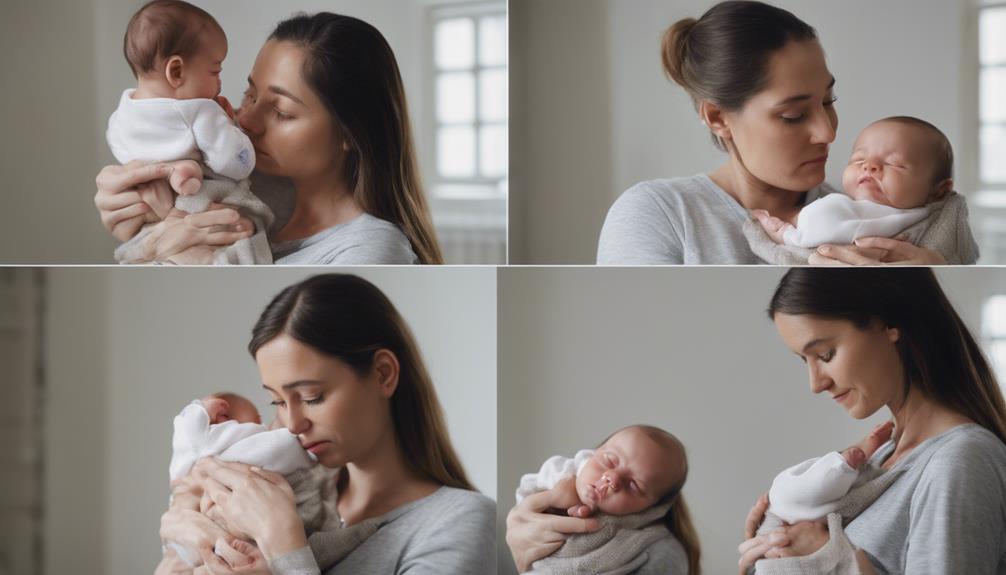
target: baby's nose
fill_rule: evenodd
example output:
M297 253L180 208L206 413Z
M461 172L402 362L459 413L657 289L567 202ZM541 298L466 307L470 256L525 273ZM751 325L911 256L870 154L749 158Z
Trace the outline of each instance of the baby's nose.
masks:
M605 474L604 478L609 487L613 492L617 492L620 488L620 479L618 475L610 472Z

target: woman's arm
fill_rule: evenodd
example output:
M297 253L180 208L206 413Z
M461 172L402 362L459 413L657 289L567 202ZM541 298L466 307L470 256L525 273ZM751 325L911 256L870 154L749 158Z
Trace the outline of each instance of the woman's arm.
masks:
M511 510L507 515L506 541L519 571L523 573L528 570L533 562L549 555L561 547L570 534L595 532L599 527L597 520L590 518L586 519L549 514L544 512L562 503L551 499L556 495L549 490L528 496Z
M597 254L597 265L641 265L684 264L682 241L673 228L664 210L652 196L646 183L641 183L624 192L611 207L605 219L599 239Z

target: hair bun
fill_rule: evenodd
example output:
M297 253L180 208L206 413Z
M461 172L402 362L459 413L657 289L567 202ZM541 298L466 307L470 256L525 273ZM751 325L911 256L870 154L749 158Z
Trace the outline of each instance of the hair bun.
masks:
M688 40L694 27L699 21L694 18L686 18L676 22L666 30L663 36L661 50L663 67L666 74L676 83L687 89L688 83L684 77L684 66L687 55Z

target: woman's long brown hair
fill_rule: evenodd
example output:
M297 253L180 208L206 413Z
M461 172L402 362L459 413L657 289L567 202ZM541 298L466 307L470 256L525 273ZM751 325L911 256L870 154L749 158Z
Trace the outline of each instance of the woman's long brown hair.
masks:
M409 465L423 476L439 484L469 490L474 490L450 441L442 411L431 379L410 329L388 298L374 285L358 276L343 274L326 274L312 277L284 289L268 305L253 328L248 348L253 357L263 345L284 334L324 354L341 360L362 375L371 373L375 353L383 348L394 353L400 365L398 387L389 402L396 440Z
M323 102L350 146L344 168L344 176L353 191L354 198L365 212L395 224L404 232L421 264L443 264L443 258L434 230L417 163L405 93L398 65L390 46L378 30L368 23L349 16L323 12L312 15L301 14L279 23L269 40L292 42L305 49L304 78Z

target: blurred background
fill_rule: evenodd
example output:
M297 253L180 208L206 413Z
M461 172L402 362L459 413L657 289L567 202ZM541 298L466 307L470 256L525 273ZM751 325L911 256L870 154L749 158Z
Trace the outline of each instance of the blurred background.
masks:
M713 147L687 93L664 77L659 54L663 31L680 18L701 16L716 0L511 0L511 145L510 262L520 264L594 264L598 239L606 211L620 194L637 182L658 178L681 177L711 171L727 158ZM816 27L835 78L840 127L827 168L827 181L841 190L841 173L857 133L870 122L891 115L914 115L934 123L949 136L956 155L956 189L968 197L973 231L982 251L981 263L1006 263L1006 7L1001 0L844 0L769 0Z
M735 573L745 516L778 472L803 460L845 447L862 438L889 413L885 409L866 421L855 421L827 398L810 393L806 366L785 347L764 311L784 268L538 269L509 268L500 272L499 293L499 430L499 482L498 515L499 575L511 575L516 572L505 544L505 516L515 503L514 492L522 474L535 472L552 455L572 456L578 449L591 448L621 426L637 423L655 424L679 436L689 452L690 474L683 491L702 543L704 573ZM1001 383L1006 383L1006 268L954 269L936 270L944 291L996 366Z
M506 203L508 183L507 130L508 118L506 0L303 0L291 3L262 0L192 0L217 18L228 35L229 51L223 70L223 95L238 103L257 53L276 24L296 12L332 11L358 17L376 26L388 40L398 60L406 90L422 172L437 231L448 263L506 263ZM15 0L4 4L7 12L0 25L0 72L5 82L0 97L6 137L0 143L0 174L4 175L5 209L0 214L0 263L111 263L115 241L101 226L93 205L94 179L100 167L114 162L103 135L123 90L136 84L122 53L122 40L128 20L144 0L80 0L72 2Z
M101 268L18 269L0 268L0 392L0 559L0 575L133 575L152 572L161 556L158 520L167 507L173 417L191 400L219 390L232 390L253 400L267 421L273 410L246 347L255 321L275 293L319 270L289 269L182 270ZM490 498L496 498L497 407L496 402L496 273L494 269L381 269L347 270L369 279L391 299L413 331L435 385L447 421L450 437L476 487Z

